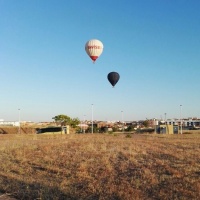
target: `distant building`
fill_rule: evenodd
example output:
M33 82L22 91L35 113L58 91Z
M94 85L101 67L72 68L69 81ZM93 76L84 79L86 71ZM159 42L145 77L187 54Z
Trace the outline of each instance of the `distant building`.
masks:
M174 125L164 124L159 124L161 125L156 125L156 133L161 134L177 134L179 133L179 129L178 125Z
M1 119L0 122L0 126L18 126L19 128L20 124L19 121L5 121Z
M172 125L176 125L180 126L181 124L181 120L182 122L182 124L183 128L188 129L196 128L200 128L200 119L194 118L189 118L187 119L170 119L166 120L166 124Z

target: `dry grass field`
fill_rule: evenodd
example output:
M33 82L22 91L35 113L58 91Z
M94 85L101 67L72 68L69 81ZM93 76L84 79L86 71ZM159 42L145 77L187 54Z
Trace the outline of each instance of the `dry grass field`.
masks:
M61 135L39 135L31 134L26 135L0 134L0 193L6 193L11 195L17 199L31 200L35 199L48 200L64 199L81 200L132 200L136 199L143 200L153 199L172 200L178 199L185 200L200 199L200 134L168 135L142 135L134 134L128 137L124 134L83 134Z

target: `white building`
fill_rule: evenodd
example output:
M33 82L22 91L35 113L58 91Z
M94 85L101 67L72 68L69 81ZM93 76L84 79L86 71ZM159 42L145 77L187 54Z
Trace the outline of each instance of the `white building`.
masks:
M181 120L182 122L183 127L189 127L187 128L194 127L200 127L200 119L189 118L187 119L170 119L166 120L166 123L170 125L170 124L174 125L178 125L180 126L181 124Z
M0 126L20 126L20 125L19 121L5 121L2 119L0 119Z

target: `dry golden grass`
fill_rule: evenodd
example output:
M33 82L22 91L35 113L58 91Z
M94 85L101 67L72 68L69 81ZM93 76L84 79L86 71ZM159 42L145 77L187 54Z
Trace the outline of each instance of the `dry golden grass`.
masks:
M92 200L107 200L162 199L179 199L183 200L200 199L200 135L196 134L184 135L133 135L129 138L123 134L115 135L86 134L78 135L35 135L0 135L0 192L11 194L18 199L30 200L37 199L70 199L79 200L83 199Z

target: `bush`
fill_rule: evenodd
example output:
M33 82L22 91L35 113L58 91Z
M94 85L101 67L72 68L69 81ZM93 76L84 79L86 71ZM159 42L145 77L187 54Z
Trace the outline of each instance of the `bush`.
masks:
M140 133L142 134L143 133L152 133L156 130L152 128L146 128L144 129L139 129L135 132Z
M128 133L128 135L127 133L125 137L127 138L131 138L132 137L130 133Z

